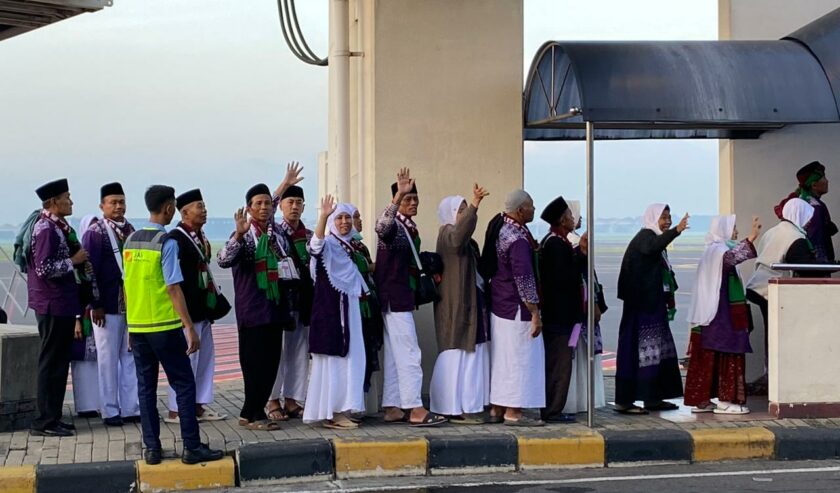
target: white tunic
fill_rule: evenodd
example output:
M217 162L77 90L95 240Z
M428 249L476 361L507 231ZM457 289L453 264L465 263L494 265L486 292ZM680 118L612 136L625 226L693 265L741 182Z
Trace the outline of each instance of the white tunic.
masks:
M347 355L343 357L312 354L309 382L303 421L307 423L333 419L334 414L345 412L361 412L365 411L364 396L364 382L366 359L362 329L362 319L358 300L351 297L348 309L349 329L349 346ZM324 240L313 237L308 247L315 256L323 251ZM320 278L317 282L323 282Z

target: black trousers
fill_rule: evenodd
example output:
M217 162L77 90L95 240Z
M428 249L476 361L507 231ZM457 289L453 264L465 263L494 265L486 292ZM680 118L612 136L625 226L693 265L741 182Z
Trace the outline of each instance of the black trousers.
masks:
M243 376L245 397L241 411L240 417L250 422L266 419L265 407L270 396L276 378L282 350L283 331L279 326L271 325L265 325L254 327L239 327L239 358Z
M768 360L769 347L768 334L769 327L768 322L768 300L763 297L755 291L748 289L746 292L746 299L757 306L758 306L761 312L764 324L764 354L765 370Z
M561 414L565 406L570 385L573 357L573 348L568 347L570 335L560 333L543 331L543 336L545 351L545 366L546 406L541 413L543 418L555 417Z
M38 366L37 385L37 416L32 425L32 429L39 430L54 428L62 416L62 410L68 376L76 319L72 316L59 316L35 314L41 341Z
M141 423L144 444L149 449L161 449L160 434L160 419L157 406L157 393L159 369L162 365L170 385L176 393L181 433L185 449L197 449L200 445L200 435L196 412L196 389L194 376L189 358L186 354L187 344L183 330L175 329L160 332L144 333L130 333L130 339L137 373Z

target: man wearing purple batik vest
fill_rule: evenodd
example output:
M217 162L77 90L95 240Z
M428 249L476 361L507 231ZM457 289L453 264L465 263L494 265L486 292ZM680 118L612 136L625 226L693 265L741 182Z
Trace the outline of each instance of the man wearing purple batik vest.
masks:
M415 307L414 289L419 272L415 262L413 248L419 249L419 233L412 218L416 215L419 202L416 186L408 168L402 168L397 175L397 182L392 185L392 201L379 218L375 227L378 237L375 282L379 289L385 324L384 351L384 384L382 405L385 410L385 422L405 421L414 426L433 426L446 422L445 418L430 412L423 407L421 396L422 379L421 356L412 312Z
M504 423L509 426L542 426L544 421L524 415L521 409L545 407L545 358L542 331L535 257L538 246L527 227L534 217L535 210L532 198L523 190L514 190L506 197L505 212L498 215L489 223L482 257L483 275L490 279L491 303L491 342L490 423Z
M35 313L41 341L38 366L37 389L37 417L32 423L30 433L37 436L71 436L74 426L61 420L75 327L82 314L80 281L75 269L87 262L87 252L81 247L75 232L65 218L73 214L73 206L67 180L62 178L39 187L36 192L42 203L43 209L33 228L28 274L28 305Z
M122 251L125 240L135 229L126 219L126 198L121 184L114 182L102 186L100 191L102 219L94 222L82 238L83 247L89 252L90 259L99 287L100 299L92 304L92 315L94 338L96 344L100 399L104 424L108 426L120 426L125 422L139 422L139 403L137 378L133 354L129 351L123 279Z

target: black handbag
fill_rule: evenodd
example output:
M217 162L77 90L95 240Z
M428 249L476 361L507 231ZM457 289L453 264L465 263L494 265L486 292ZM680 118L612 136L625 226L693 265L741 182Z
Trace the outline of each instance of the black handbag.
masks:
M223 318L230 312L232 308L231 305L227 299L222 293L218 293L216 297L216 304L214 308L210 310L209 319L212 323Z
M424 267L425 264L421 261L421 255L417 252L413 242L409 238L409 242L419 271L415 293L415 306L418 307L427 304L439 301L440 299L438 288L433 276L434 274ZM442 262L440 256L432 252L423 252L423 255L430 259L429 266L437 263L440 267L442 272ZM435 263L434 257L437 259Z

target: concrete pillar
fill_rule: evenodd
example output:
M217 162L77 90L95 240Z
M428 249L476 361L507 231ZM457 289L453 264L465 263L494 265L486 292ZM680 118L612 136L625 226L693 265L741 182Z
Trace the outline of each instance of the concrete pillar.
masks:
M424 250L434 250L438 228L436 208L442 197L455 194L468 196L476 180L492 192L482 206L476 239L481 241L489 216L501 209L506 192L523 184L522 130L523 12L522 0L350 0L350 51L362 53L350 59L350 200L361 209L367 244L375 251L374 219L390 202L390 187L400 166L410 167L419 189L421 202L418 220ZM415 313L422 352L426 385L437 353L430 306ZM334 190L337 177L334 166L327 162L321 190Z

